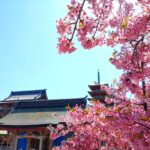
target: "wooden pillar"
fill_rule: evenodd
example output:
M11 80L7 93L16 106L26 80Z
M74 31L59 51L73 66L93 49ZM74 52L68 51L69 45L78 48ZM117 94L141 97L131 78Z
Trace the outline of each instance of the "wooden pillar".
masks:
M39 136L41 137L38 139L40 139L39 150L42 150L43 136Z
M13 145L13 150L17 150L18 137L19 136L15 136L14 141L14 145L13 143L14 147Z
M27 150L30 148L30 138L27 138Z

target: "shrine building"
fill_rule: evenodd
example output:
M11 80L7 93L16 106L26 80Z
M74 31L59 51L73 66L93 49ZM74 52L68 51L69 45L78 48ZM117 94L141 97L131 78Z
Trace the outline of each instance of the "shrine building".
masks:
M43 90L20 91L12 91L10 95L6 98L4 100L0 101L0 118L1 116L0 123L0 150L49 150L51 149L53 145L53 141L50 139L49 135L50 131L47 127L50 125L54 127L59 123L63 123L60 118L60 117L65 115L67 110L66 111L66 106L74 107L76 105L82 106L83 110L86 106L86 102L87 103L86 97L81 98L59 99L49 100L45 89Z

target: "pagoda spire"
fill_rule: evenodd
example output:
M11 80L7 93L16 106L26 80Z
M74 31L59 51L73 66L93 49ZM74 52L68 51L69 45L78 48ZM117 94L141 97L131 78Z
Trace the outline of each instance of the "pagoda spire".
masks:
M100 84L100 74L99 69L97 74L98 80L98 84Z

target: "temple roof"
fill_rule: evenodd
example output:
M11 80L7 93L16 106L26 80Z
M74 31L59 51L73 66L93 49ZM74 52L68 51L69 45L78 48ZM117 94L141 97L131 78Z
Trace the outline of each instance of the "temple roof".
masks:
M70 105L72 107L76 105L81 105L85 106L86 104L86 98L74 98L70 99L58 99L43 101L44 100L34 101L22 101L18 103L17 108L35 108L39 107L42 108L40 107L44 108L48 107L49 108L60 107L64 107L64 108L68 105Z
M61 122L60 117L66 114L66 106L68 105L72 107L76 105L79 105L83 107L84 109L86 106L86 97L82 98L66 99L49 100L45 101L41 100L36 101L32 100L31 101L25 100L19 101L14 109L1 119L0 120L0 127L12 127L16 128L21 127L40 126L46 126L50 124L59 124L57 123Z
M56 111L58 112L53 111L49 108L32 108L24 109L26 108L22 108L20 109L16 109L12 112L5 116L4 118L0 119L0 127L22 127L39 126L46 126L50 124L56 124L60 122L61 122L60 117L60 116L65 114L67 112L63 111Z
M44 90L35 90L21 91L12 91L8 97L3 100L6 101L13 101L28 100L39 100L43 99L45 100L49 99L47 97L46 89L42 89Z

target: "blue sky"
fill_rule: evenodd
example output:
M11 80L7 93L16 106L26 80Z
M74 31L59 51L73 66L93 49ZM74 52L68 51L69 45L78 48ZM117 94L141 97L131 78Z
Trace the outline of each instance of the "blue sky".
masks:
M71 54L60 55L57 51L57 39L58 35L57 33L55 24L57 19L66 15L66 5L69 0L22 0L0 0L0 70L1 74L0 79L0 98L1 100L8 96L11 91L42 89L47 89L49 99L66 98L70 98L83 97L87 95L88 87L89 84L93 84L97 79L97 70L100 69L101 75L101 83L111 83L114 78L118 78L119 73L114 66L110 64L108 60L111 55L113 49L106 47L98 47L91 50L85 50L77 44L78 51Z

